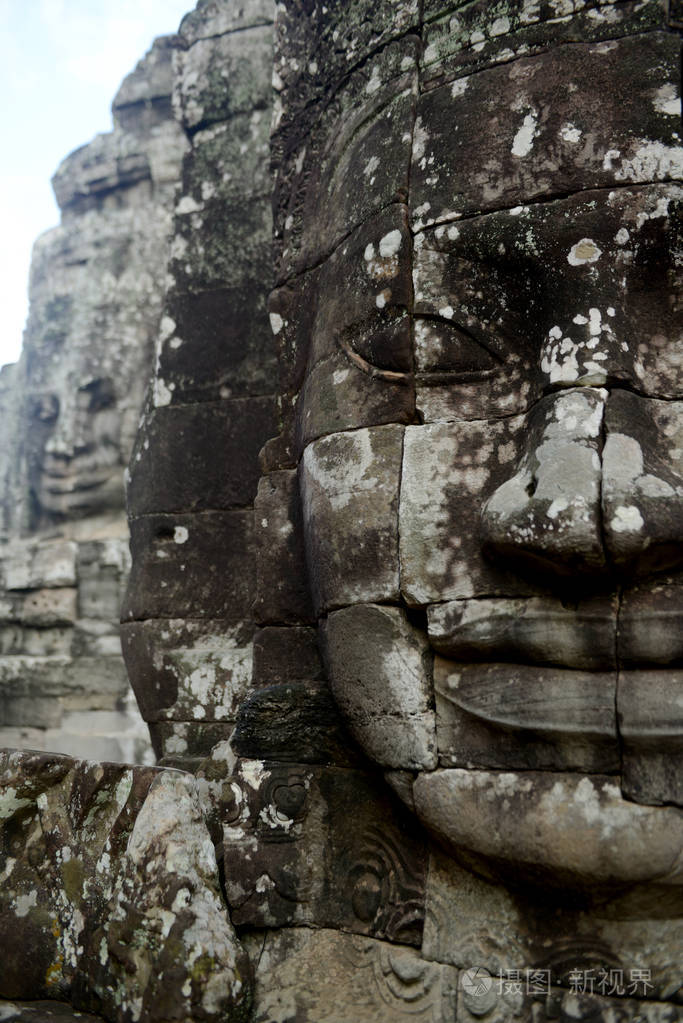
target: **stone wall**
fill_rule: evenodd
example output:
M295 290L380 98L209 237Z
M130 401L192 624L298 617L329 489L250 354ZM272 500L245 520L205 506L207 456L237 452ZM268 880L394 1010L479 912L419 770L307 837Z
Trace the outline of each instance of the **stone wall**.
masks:
M0 449L2 544L0 553L0 742L5 745L57 750L101 759L137 761L150 755L147 737L132 697L121 656L118 624L121 600L130 565L124 503L124 476L152 367L165 280L172 207L186 141L172 111L173 57L183 42L177 37L160 38L122 85L112 104L114 131L100 136L65 159L52 179L62 222L36 241L31 265L29 314L20 362L3 370L0 397L4 429Z
M255 595L254 500L259 473L258 451L276 429L274 348L265 306L270 282L271 213L268 140L271 114L272 4L266 0L243 5L204 3L183 21L180 31L186 46L176 62L176 109L190 140L174 219L172 252L152 389L131 462L128 496L133 567L123 612L122 641L131 680L161 763L192 768L231 733L238 707L250 683L253 657L252 603Z

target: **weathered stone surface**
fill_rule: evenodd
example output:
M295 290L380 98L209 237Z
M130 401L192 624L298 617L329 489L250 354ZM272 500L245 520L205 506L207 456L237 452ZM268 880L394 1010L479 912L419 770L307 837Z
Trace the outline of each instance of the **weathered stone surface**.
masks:
M679 80L678 44L673 34L653 33L644 41L641 37L594 45L588 43L558 47L530 59L520 59L427 92L419 101L410 192L417 226L517 205L521 196L528 201L595 188L618 187L621 183L675 180L681 175L678 114L653 104L653 97L667 95ZM634 99L627 109L610 103L595 109L595 91L616 95L629 88ZM469 157L475 150L478 156L475 165Z
M447 769L417 776L414 786L415 806L421 820L453 848L475 851L497 867L510 864L517 878L543 878L546 882L573 883L580 881L607 884L655 882L664 885L680 885L680 868L677 863L683 837L683 813L672 807L643 807L624 800L613 778L598 775L588 776L536 772L512 773ZM504 804L506 813L502 816L498 808Z
M656 0L614 4L612 0L588 0L570 10L562 0L555 0L542 4L520 0L493 5L484 0L477 0L473 3L445 3L441 0L424 0L423 15L425 20L423 70L425 84L429 85L442 79L474 72L499 63L508 63L516 56L524 56L549 50L563 43L609 40L666 27L666 9Z
M162 319L158 358L158 376L167 383L170 404L208 401L268 393L274 373L274 357L271 334L265 307L265 291L256 277L236 282L230 277L230 286L194 293L170 293L166 300L166 317Z
M418 1020L430 1023L455 1018L457 972L451 968L423 960L416 951L387 943L329 930L316 931L298 928L268 936L256 971L254 1020L258 1023L283 1023L294 1016L303 1023L397 1023L402 1020Z
M3 558L3 569L4 585L7 590L24 590L51 587L71 587L76 585L76 559L78 551L77 544L72 541L54 540L41 543L35 540L24 541L16 539L8 547Z
M272 398L265 397L237 399L154 409L146 423L144 442L138 446L131 465L127 499L131 515L163 512L212 510L243 506L253 503L258 479L258 451L275 429L275 418ZM221 450L221 459L216 458L216 450ZM225 464L230 465L230 473L225 471Z
M431 644L437 652L460 662L497 660L529 664L556 664L590 671L616 667L617 600L602 597L592 598L568 607L559 600L547 597L513 599L501 598L447 601L428 608L428 633Z
M193 201L188 209L181 205L176 217L174 237L171 250L170 273L178 293L216 290L247 281L269 282L270 278L271 215L268 205L263 199L241 202L209 198L196 207Z
M498 561L492 563L483 557L480 517L484 500L495 488L496 481L510 475L515 461L518 439L524 425L518 418L500 423L425 424L406 428L401 484L399 533L402 593L408 604L421 604L445 599L474 597L479 594L502 595L529 593L528 583L510 575Z
M78 1011L65 1003L50 1001L16 1002L0 1001L0 1018L5 1023L91 1023L91 1021L101 1020L102 1017Z
M551 385L601 385L613 381L658 397L680 397L680 326L670 298L669 280L675 280L675 257L680 189L675 185L652 185L641 188L621 188L544 202L515 206L510 210L430 228L415 238L415 287L417 403L427 421L497 418L524 411ZM650 282L645 295L640 282L645 278Z
M469 768L579 770L602 773L618 771L621 763L615 715L617 674L537 667L526 664L478 664L456 663L436 656L434 666L437 741L440 766Z
M681 586L683 582L680 574L672 576L659 576L641 580L636 584L625 589L622 595L619 614L619 658L622 666L629 668L645 665L680 665L683 655L681 648L682 631L679 625L680 610L682 603Z
M275 235L278 258L276 273L280 282L301 268L314 266L351 232L380 210L394 203L405 203L408 192L411 138L415 112L417 38L407 36L399 43L393 44L377 54L370 65L361 66L352 77L342 95L323 111L319 124L312 118L293 127L291 137L285 141L275 135L273 143L275 154L285 142L275 191Z
M220 0L199 0L194 10L190 11L182 20L179 32L183 39L190 45L200 39L204 39L272 22L273 16L273 5L271 0L246 0L238 5L225 3Z
M307 681L263 687L248 697L242 704L231 741L232 747L239 756L250 758L258 757L285 762L311 763L316 764L355 765L362 759L345 727L326 683Z
M252 676L252 686L272 685L307 680L315 681L321 680L324 676L317 640L317 631L310 627L279 627L270 626L258 629L254 635L254 664Z
M186 130L193 131L255 109L267 110L270 105L270 87L272 60L272 31L269 25L260 24L252 27L240 26L208 38L199 37L187 50L179 52L176 70L174 101ZM202 22L208 12L202 11Z
M623 741L623 776L622 787L625 795L641 803L668 803L683 804L683 721L683 673L679 670L665 670L629 671L620 673L617 690L617 710L620 734Z
M260 623L305 623L313 620L313 615L304 547L303 520L297 471L293 470L282 470L261 476L254 505L254 526L257 550L256 559L256 598L253 608L254 618Z
M247 694L252 668L251 630L248 624L222 619L195 620L184 618L123 623L121 629L123 653L142 713L148 723L165 720L234 721L241 700Z
M398 599L398 491L403 434L403 427L391 425L331 435L311 443L304 453L300 480L307 554L314 604L318 610L354 603Z
M431 657L426 637L411 625L402 609L372 605L357 605L330 614L322 630L324 655L335 698L357 740L376 762L386 767L412 770L436 767L435 724L432 700Z
M614 563L630 572L655 571L680 565L682 555L679 535L683 503L683 403L642 398L626 391L617 390L612 392L605 416L606 437L603 455L603 478L602 495L605 541ZM647 358L647 345L642 355Z
M131 549L133 564L122 614L123 620L151 618L224 618L230 621L241 621L253 598L254 586L254 569L250 546L253 529L253 514L250 509L189 514L143 516L131 522Z
M288 0L278 9L276 47L274 61L277 89L280 95L280 104L276 109L279 123L285 126L304 112L302 108L329 92L337 91L340 82L345 79L349 69L359 66L365 72L361 89L374 79L375 84L367 90L370 96L390 77L383 66L390 41L405 34L418 24L418 5L416 0L382 0L371 8L361 1L353 0L343 6L344 17L329 18L330 7L321 0L317 0L304 10Z
M675 998L680 982L680 928L674 899L665 910L661 890L655 912L651 914L625 897L606 898L604 888L593 903L587 898L566 900L561 891L544 890L541 898L535 888L510 890L453 862L441 850L433 850L429 866L423 956L438 962L447 962L462 969L483 968L494 978L494 993L513 995L526 994L527 981L533 980L526 971L541 970L536 980L547 987L549 981L580 992L621 996L610 1008L617 1014L622 1006L629 1021L631 1008L622 998L629 995L649 999L638 1006L646 1018L650 1010L655 1020L667 1019L664 1008L655 1001ZM509 1013L504 1020L515 1019L514 1007L520 1013L523 1006L505 998L490 1001ZM681 1007L668 1004L675 1020ZM534 1020L534 1013L519 1018Z
M6 998L69 997L74 1005L98 1011L111 1021L179 1019L248 1019L250 996L248 966L220 897L215 856L203 819L193 779L186 775L146 768L91 764L52 754L2 754L3 841L5 860L1 923L5 951L1 991Z
M382 937L399 944L419 945L422 937L423 907L426 860L424 845L410 837L401 814L367 776L355 771L248 760L241 761L232 786L232 805L224 811L224 842L226 889L234 923L255 927L301 924L338 927L358 933ZM383 827L375 827L379 817Z
M230 720L220 722L159 720L149 722L149 731L160 766L196 773L200 765L218 745L227 741L233 730L233 724Z

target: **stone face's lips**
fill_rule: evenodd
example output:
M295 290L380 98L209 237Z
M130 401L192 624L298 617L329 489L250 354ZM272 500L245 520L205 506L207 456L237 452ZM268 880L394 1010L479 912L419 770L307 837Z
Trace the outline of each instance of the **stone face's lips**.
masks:
M556 772L502 772L450 769L418 774L413 786L415 809L424 823L452 846L475 851L494 861L510 863L521 874L541 863L559 882L578 879L590 883L651 883L682 885L683 813L676 808L638 805L623 798L615 778Z
M651 608L644 620L642 607L627 605L619 610L616 596L606 596L583 601L575 606L565 606L560 600L546 597L466 599L449 601L427 607L429 640L436 652L450 659L463 662L508 662L533 665L549 665L586 671L605 671L628 667L678 664L683 661L683 608L671 605Z

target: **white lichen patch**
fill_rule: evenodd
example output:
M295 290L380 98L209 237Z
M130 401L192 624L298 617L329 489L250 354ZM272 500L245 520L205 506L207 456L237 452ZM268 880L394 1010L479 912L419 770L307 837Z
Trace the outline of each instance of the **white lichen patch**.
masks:
M579 142L582 136L582 131L571 122L567 122L562 125L559 131L559 135L563 140L572 144L575 144Z
M243 760L240 766L241 774L247 784L256 791L258 791L263 782L270 777L271 772L265 768L263 761L255 760Z
M656 111L670 116L681 117L681 99L678 95L675 84L667 83L659 88L655 93L653 100L653 106Z
M602 254L602 252L595 242L589 238L583 238L572 246L568 254L567 259L570 265L575 266L590 264L597 262Z
M469 85L469 77L454 80L451 89L451 97L454 99L458 98L464 95Z
M181 545L187 542L189 536L189 532L187 528L183 526L174 526L174 534L173 538L175 543Z
M628 532L637 532L643 529L644 523L642 516L638 508L632 505L628 506L620 505L615 509L615 513L610 523L611 529L615 532L619 533Z
M0 794L0 819L7 819L13 816L18 810L31 805L32 800L21 797L17 797L16 789L12 787L7 787ZM47 800L45 797L45 809L47 806Z
M515 135L511 149L512 155L518 158L524 158L531 152L537 132L538 122L538 115L536 111L532 109L524 118L522 125Z
M269 316L270 324L272 332L275 335L279 334L283 327L284 323L283 318L277 313L270 312Z
M379 244L379 250L380 256L384 259L390 258L396 255L400 250L402 243L402 235L399 229L394 229L382 237Z
M641 144L631 157L621 157L619 167L610 166L605 169L612 170L616 181L650 182L683 177L683 146L669 146L659 141L643 140Z

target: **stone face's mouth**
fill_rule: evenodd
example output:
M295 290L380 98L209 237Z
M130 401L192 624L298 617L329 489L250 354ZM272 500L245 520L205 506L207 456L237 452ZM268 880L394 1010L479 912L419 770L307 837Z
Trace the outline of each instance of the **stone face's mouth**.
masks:
M603 672L651 666L667 666L683 662L683 608L680 604L680 589L661 587L650 598L648 607L638 600L629 600L620 607L618 595L592 597L571 606L553 597L461 599L432 605L427 608L429 641L434 650L443 657L468 664L474 662L506 662L531 665L545 665L590 672Z

